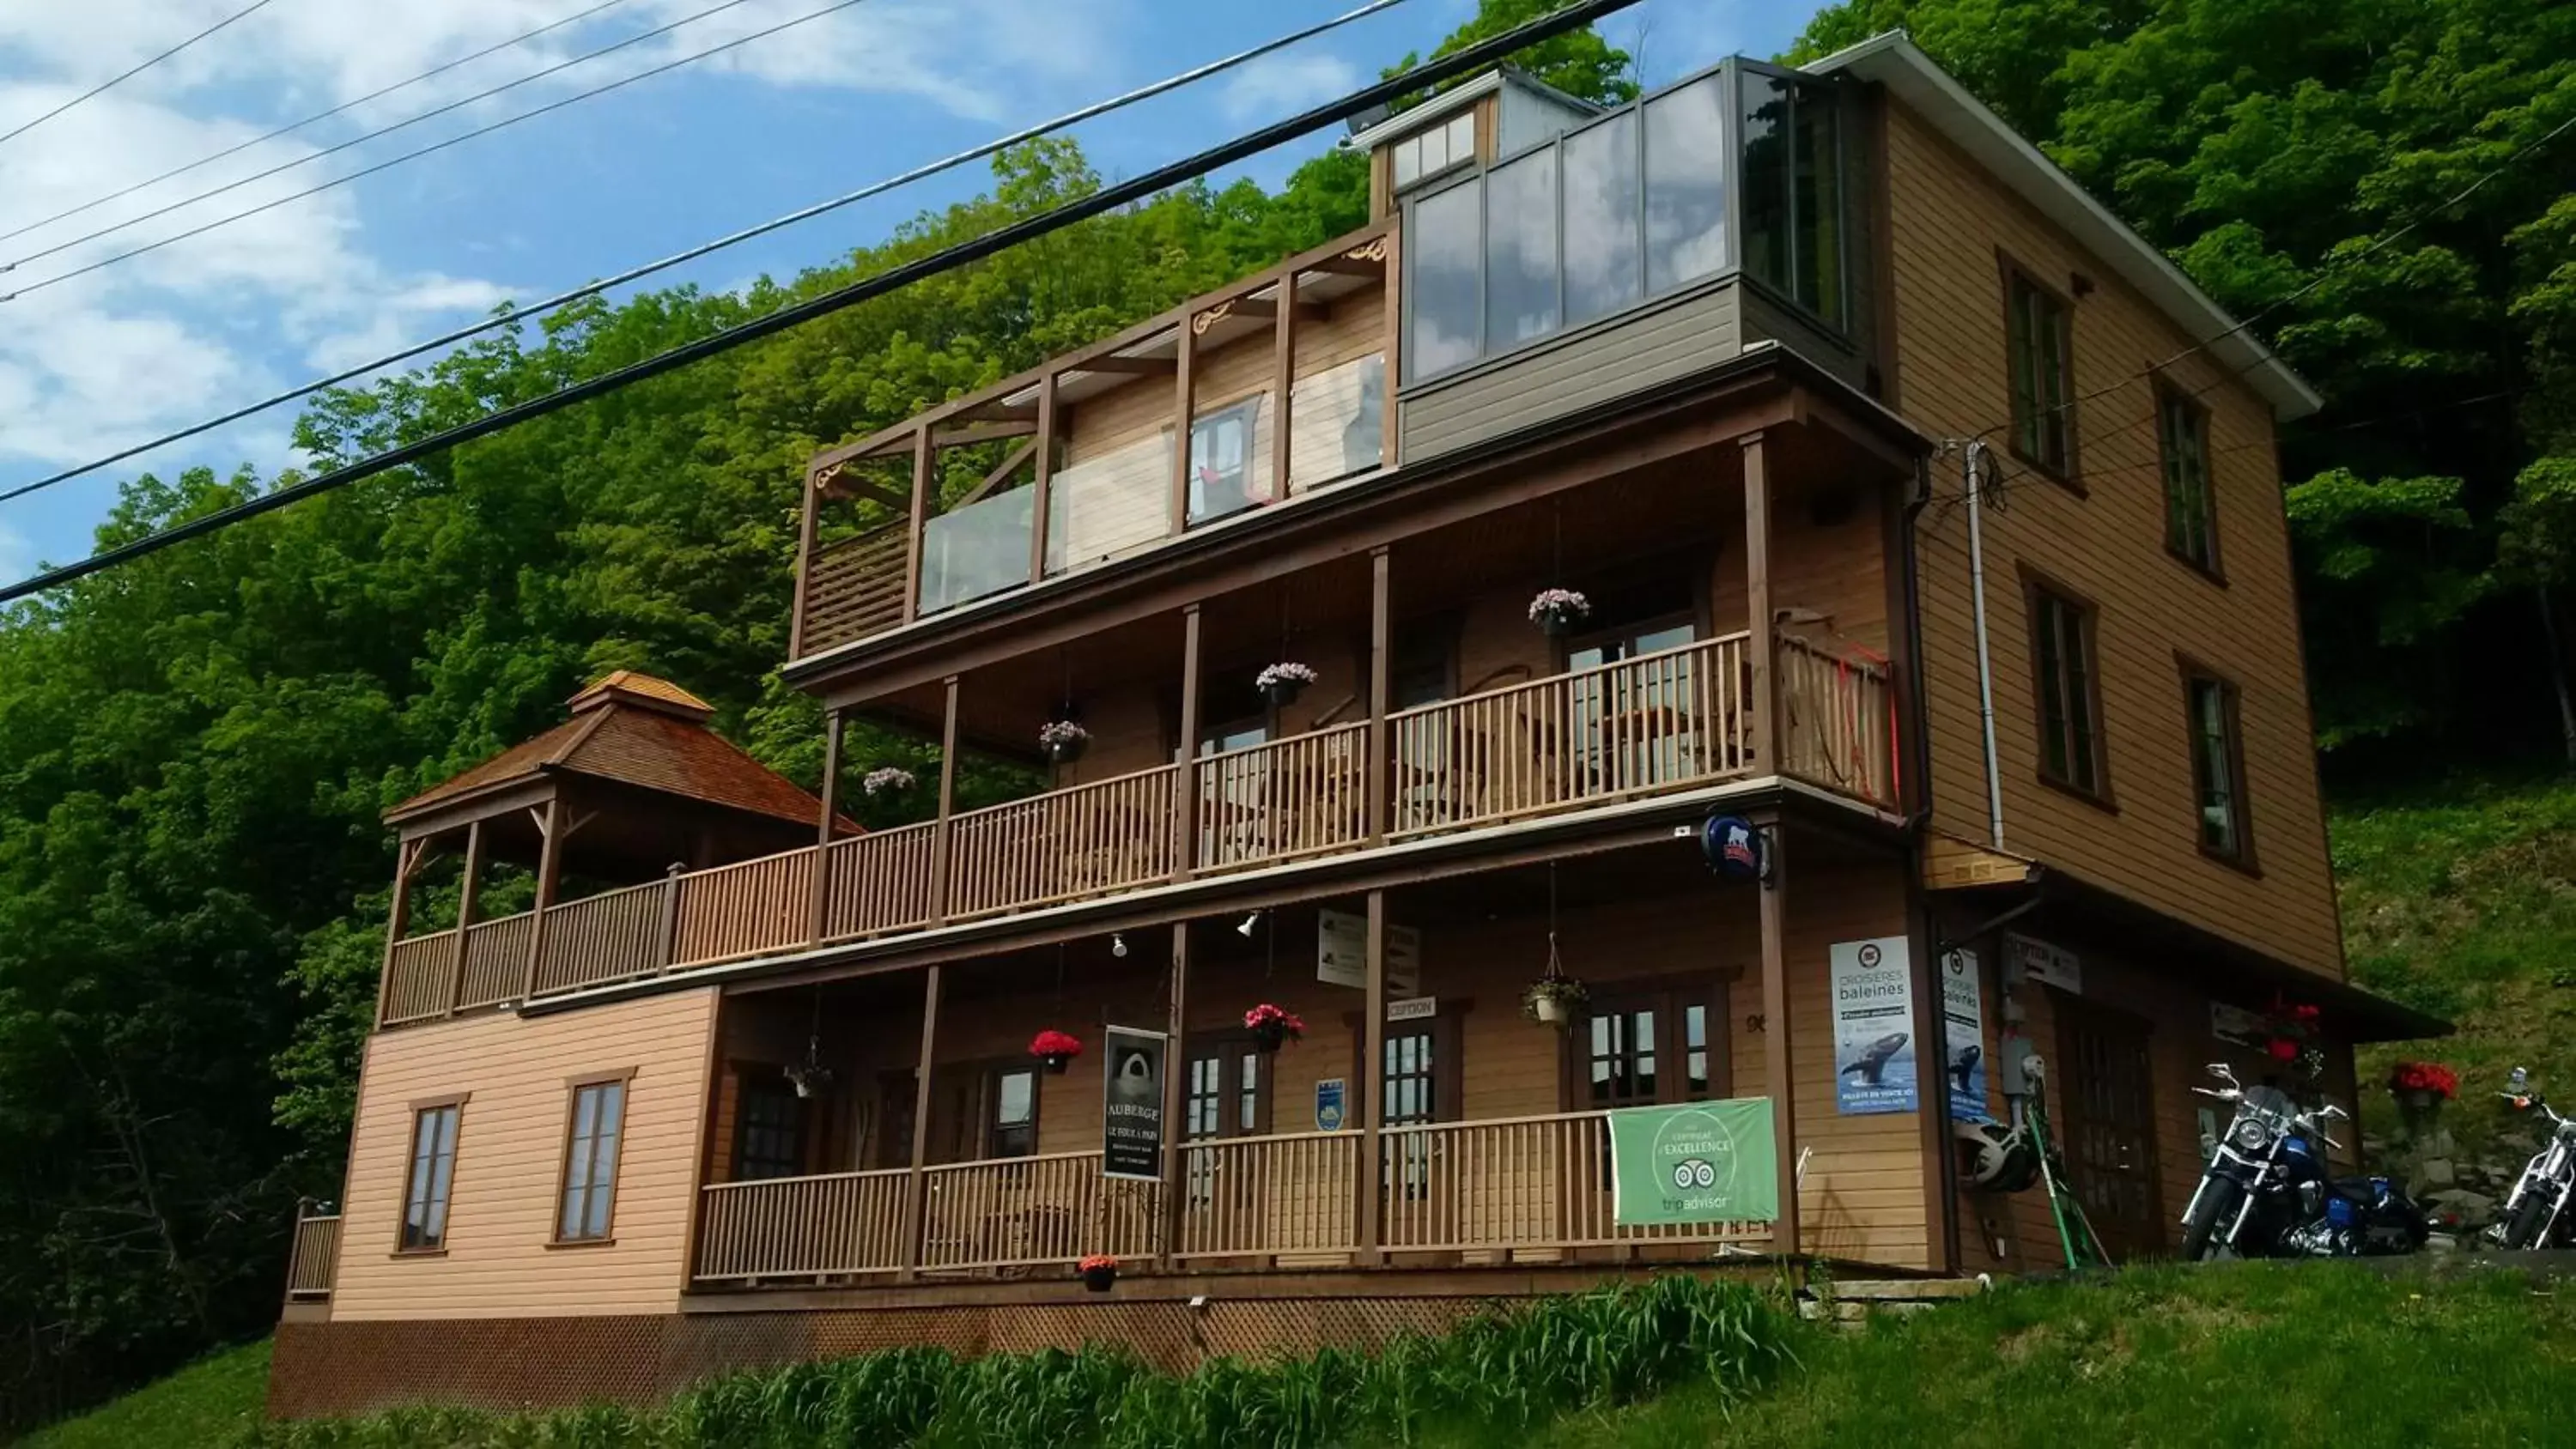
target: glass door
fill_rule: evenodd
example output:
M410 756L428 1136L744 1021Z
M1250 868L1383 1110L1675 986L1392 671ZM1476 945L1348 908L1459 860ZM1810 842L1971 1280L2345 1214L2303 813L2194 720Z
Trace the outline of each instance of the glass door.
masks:
M1582 641L1567 654L1567 668L1572 675L1571 722L1576 751L1576 794L1613 794L1663 785L1696 774L1698 721L1694 718L1693 657L1686 656L1628 668L1605 668L1690 644L1698 637L1693 622L1665 620Z

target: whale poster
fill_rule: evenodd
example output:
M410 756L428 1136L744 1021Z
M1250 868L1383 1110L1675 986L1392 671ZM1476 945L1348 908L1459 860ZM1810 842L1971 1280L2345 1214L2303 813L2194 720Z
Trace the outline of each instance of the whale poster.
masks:
M1859 1115L1912 1112L1918 1104L1911 973L1907 938L1898 936L1833 944L1830 949L1837 1106L1842 1114Z
M1962 1121L1991 1121L1987 1091L1979 959L1973 950L1955 949L1941 957L1946 1056L1943 1068L1948 1081L1951 1116Z

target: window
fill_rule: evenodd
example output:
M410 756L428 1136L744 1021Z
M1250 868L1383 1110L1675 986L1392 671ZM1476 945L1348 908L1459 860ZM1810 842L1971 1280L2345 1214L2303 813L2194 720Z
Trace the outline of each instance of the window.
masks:
M1255 494L1252 464L1259 400L1250 399L1193 418L1191 433L1187 521L1194 523L1224 517L1267 499Z
M1435 1033L1424 1027L1410 1030L1390 1029L1384 1040L1382 1086L1386 1123L1391 1125L1429 1122L1437 1119L1435 1056Z
M2016 456L2063 482L2073 478L2073 420L2070 310L2065 301L2016 268L2007 268L2005 281L2011 398L2012 449Z
M786 1083L753 1076L742 1077L736 1132L734 1177L738 1180L756 1180L798 1176L804 1172L804 1103Z
M2236 688L2220 678L2186 666L2185 687L2200 845L2205 854L2231 863L2251 864L2251 849L2245 798Z
M1485 230L1485 348L1502 351L1556 330L1559 324L1558 167L1556 152L1546 149L1493 169L1485 179L1487 218Z
M1033 1069L1022 1067L994 1068L988 1083L989 1116L984 1155L988 1158L1009 1158L1035 1155L1037 1143L1037 1075Z
M556 1234L557 1242L603 1241L608 1239L613 1216L615 1189L627 1078L577 1084L572 1089Z
M2109 794L2100 741L2100 696L2096 673L2095 622L2093 610L2039 584L2031 585L2030 605L2040 745L2040 772L2045 780L2106 802Z
M405 1210L398 1247L405 1252L436 1252L444 1248L463 1098L417 1106L405 1195Z
M1475 159L1474 109L1470 108L1390 147L1393 188L1399 193Z
M1743 153L1742 174L1746 269L1756 278L1826 323L1840 328L1845 312L1843 164L1839 107L1832 87L1748 67L1741 79Z
M1578 1055L1572 1063L1574 1078L1568 1104L1570 1110L1684 1102L1724 1097L1731 1089L1725 1026L1726 984L1706 979L1673 984L1606 990L1595 996L1590 1014L1568 1041Z
M2161 465L2165 496L2167 547L2177 557L2214 577L2218 571L2213 502L2210 489L2206 412L2190 394L2160 381L2156 389Z

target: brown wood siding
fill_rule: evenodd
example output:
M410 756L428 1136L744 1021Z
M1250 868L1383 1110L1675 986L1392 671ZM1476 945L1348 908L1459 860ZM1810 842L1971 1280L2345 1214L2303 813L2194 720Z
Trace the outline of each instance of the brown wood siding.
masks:
M526 1317L675 1311L683 1276L708 1044L718 994L700 989L528 1020L500 1013L381 1034L371 1041L361 1086L350 1162L334 1319ZM617 1171L613 1244L550 1248L558 1201L570 1081L632 1069ZM460 1116L446 1250L439 1256L394 1256L416 1100L470 1092Z
M1900 105L1891 101L1887 125L1899 374L1908 416L1927 431L1956 438L1985 433L2011 481L2006 508L1986 514L1985 552L2006 845L2163 911L2324 974L2341 974L2341 941L2320 822L2320 799L2270 411L2204 355L2176 364L2169 376L2188 390L2208 386L2212 490L2227 584L2217 584L2167 554L2151 383L2128 376L2191 345L2191 339ZM1936 503L1922 525L1923 683L1930 716L1935 826L1983 843L1987 824L1964 510ZM2028 624L2016 574L2027 563L2098 603L2103 735L2120 808L2113 815L2039 783ZM2074 303L2075 393L2114 389L2077 409L2080 494L2034 477L2003 447L2008 399L1999 252L2059 289L2089 277L2095 289ZM2173 658L2180 649L2242 683L2244 749L2259 879L2204 858L2198 849L2190 757ZM1961 468L1955 455L1935 462L1935 495L1956 498Z
M1621 314L1616 320L1537 344L1472 375L1400 391L1401 456L1409 463L1603 403L1716 364L1739 354L1737 288L1724 280L1705 289Z
M1070 467L1158 433L1174 423L1176 381L1167 372L1126 383L1064 408L1068 416L1066 465ZM1302 379L1381 350L1384 339L1384 307L1379 289L1373 285L1335 300L1324 318L1297 322L1295 374ZM1272 328L1266 325L1223 346L1199 351L1193 358L1194 410L1200 414L1269 390L1276 376Z

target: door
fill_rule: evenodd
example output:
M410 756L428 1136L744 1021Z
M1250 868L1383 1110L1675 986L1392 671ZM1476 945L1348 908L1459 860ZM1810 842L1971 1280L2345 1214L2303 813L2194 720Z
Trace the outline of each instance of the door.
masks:
M1184 1062L1182 1136L1185 1144L1264 1135L1269 1131L1271 1077L1268 1058L1245 1036L1191 1041ZM1254 1174L1227 1170L1234 1153L1187 1149L1185 1179L1188 1212L1199 1221L1184 1227L1184 1247L1241 1238L1262 1207Z
M2061 1135L2070 1186L2106 1250L2119 1260L2154 1254L2164 1246L2163 1219L2157 1172L2148 1025L2137 1018L2061 995L2055 999L2058 1016Z
M1699 774L1697 721L1692 716L1697 692L1689 676L1694 660L1686 657L1625 670L1612 669L1576 680L1572 700L1578 793L1617 793L1663 785ZM1579 640L1567 653L1568 673L1597 669L1688 645L1697 638L1694 623L1686 618L1652 622Z

